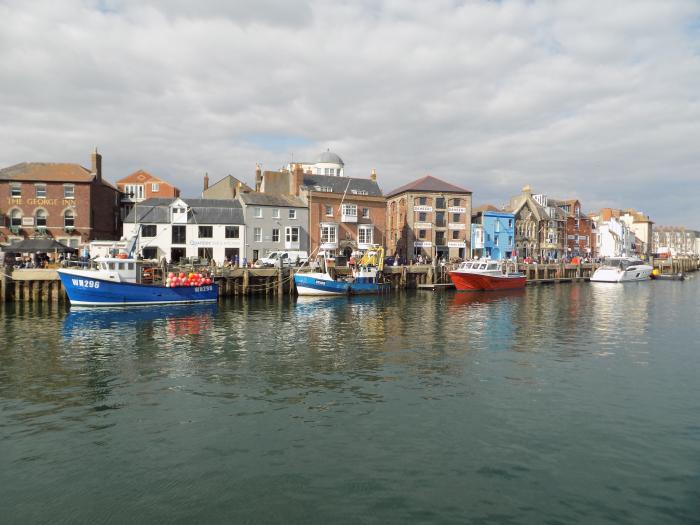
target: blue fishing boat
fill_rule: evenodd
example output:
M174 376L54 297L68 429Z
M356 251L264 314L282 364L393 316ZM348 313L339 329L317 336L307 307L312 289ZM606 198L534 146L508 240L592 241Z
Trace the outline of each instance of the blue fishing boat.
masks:
M353 268L353 278L350 284L350 294L378 294L388 292L391 288L391 284L383 280L383 258L384 252L382 247L375 246L365 252L360 259L356 267Z
M72 306L116 306L215 302L218 297L218 289L216 284L211 282L194 286L171 286L166 283L160 284L153 282L154 269L143 261L130 258L101 258L96 260L97 268L90 269L66 268L57 271Z
M343 281L336 281L326 272L316 272L314 273L298 273L294 275L294 281L297 292L299 296L338 296L347 295L350 291L350 283Z

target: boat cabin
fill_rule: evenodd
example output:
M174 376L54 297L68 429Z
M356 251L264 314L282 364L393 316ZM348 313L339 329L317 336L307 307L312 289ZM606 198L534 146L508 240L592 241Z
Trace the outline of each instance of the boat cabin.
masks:
M143 284L151 284L156 276L160 269L147 261L139 260L131 258L113 258L105 257L95 259L96 271L100 273L100 278L117 282L123 282Z
M633 258L623 257L610 257L603 260L603 267L620 268L618 269L626 270L631 267L634 267L647 264L641 260Z

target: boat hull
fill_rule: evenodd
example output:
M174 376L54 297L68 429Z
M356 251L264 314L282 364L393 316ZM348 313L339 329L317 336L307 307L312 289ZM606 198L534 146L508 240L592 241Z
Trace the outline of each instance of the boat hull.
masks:
M332 280L324 274L295 274L294 279L295 287L299 296L339 296L346 295L350 292L350 287L349 283Z
M526 279L524 275L507 275L499 276L453 271L448 273L456 289L462 291L482 291L505 290L521 289L525 287L526 283Z
M390 283L380 283L363 282L359 283L350 283L350 293L355 295L368 294L378 294L385 293L389 291L391 287Z
M622 271L616 268L600 268L594 272L590 279L591 282L606 282L617 283L643 281L650 279L653 267L644 265L646 266L639 266L633 269L629 269Z
M72 306L117 306L196 303L215 302L218 298L218 287L214 283L197 287L165 287L165 286L118 282L85 275L85 271L73 273L69 270L57 270Z

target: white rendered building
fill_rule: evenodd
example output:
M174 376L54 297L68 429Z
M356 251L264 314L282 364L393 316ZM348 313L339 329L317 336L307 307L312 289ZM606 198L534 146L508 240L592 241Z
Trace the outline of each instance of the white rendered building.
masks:
M312 175L344 176L344 162L338 155L328 150L319 155L313 163L306 162L296 163L294 164L300 164L304 173L309 173ZM286 167L286 171L293 172L293 164L289 163Z
M172 263L187 258L197 258L222 263L226 260L244 259L245 231L243 214L241 204L234 200L192 199L177 199L149 199L135 205L124 221L123 236L128 240L136 236L135 252L147 259L166 259Z

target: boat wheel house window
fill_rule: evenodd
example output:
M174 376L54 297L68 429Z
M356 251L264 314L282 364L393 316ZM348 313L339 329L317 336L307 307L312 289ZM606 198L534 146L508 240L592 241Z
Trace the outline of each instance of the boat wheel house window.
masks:
M156 230L156 225L143 225L142 228L142 236L151 238L156 237L157 229Z
M69 199L71 199L75 197L75 186L72 184L64 184L63 188L64 192L64 198Z
M235 239L239 238L239 227L237 226L226 226L225 229L225 238L235 238Z
M198 237L201 238L212 238L213 236L213 226L199 226L198 229Z
M64 227L69 228L73 228L75 225L75 219L74 212L71 210L67 210L64 214Z

